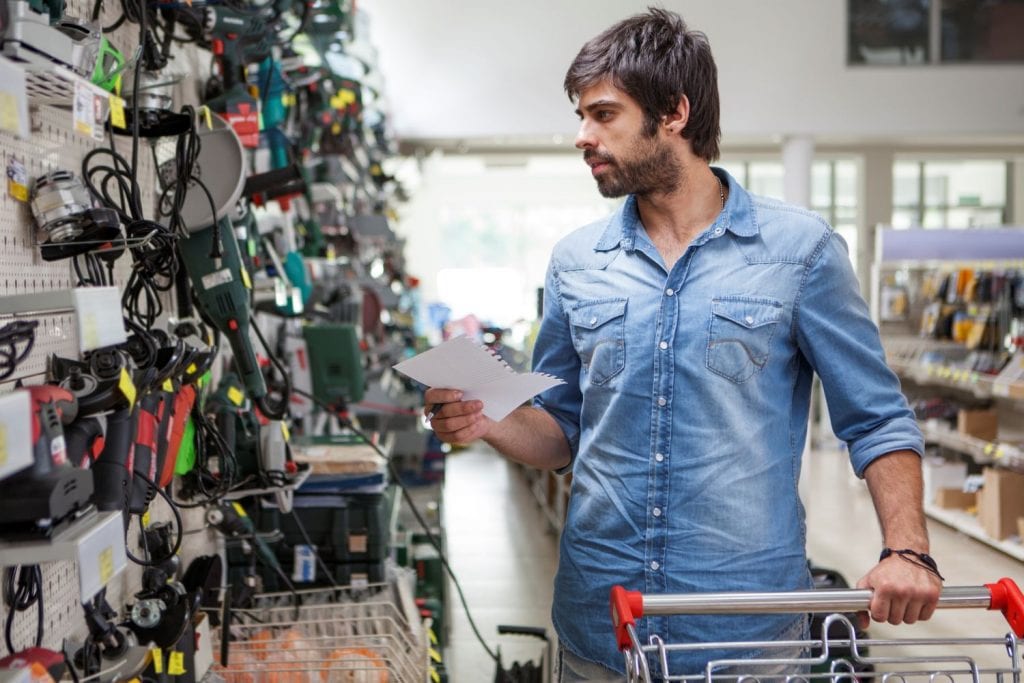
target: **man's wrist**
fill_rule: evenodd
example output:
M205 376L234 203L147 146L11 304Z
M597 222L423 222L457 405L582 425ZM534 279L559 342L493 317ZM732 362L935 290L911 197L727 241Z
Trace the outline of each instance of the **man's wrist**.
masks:
M945 580L939 571L937 563L930 555L925 552L919 552L910 548L894 549L886 546L880 553L879 563L894 555L901 559L928 571L933 574L941 580Z

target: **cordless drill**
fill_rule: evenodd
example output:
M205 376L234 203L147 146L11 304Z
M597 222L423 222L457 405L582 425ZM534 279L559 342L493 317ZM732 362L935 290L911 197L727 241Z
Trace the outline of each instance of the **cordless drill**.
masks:
M258 61L269 55L272 44L272 36L264 20L252 11L247 12L220 5L205 7L204 28L211 40L214 57L220 67L222 91L205 102L210 109L224 114L238 134L244 146L254 148L259 145L259 102L249 92L246 86L245 65L253 61Z

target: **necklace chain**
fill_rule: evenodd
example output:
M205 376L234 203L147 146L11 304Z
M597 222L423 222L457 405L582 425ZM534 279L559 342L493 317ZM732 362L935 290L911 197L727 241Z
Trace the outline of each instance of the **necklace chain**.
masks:
M725 205L725 199L724 186L721 179L717 174L713 174L718 184L720 198L721 202L721 206L724 211Z

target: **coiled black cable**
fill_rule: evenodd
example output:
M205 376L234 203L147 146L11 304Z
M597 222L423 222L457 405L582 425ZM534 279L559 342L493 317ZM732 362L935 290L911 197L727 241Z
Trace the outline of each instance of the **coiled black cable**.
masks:
M37 609L37 625L35 647L42 647L44 631L44 616L45 612L42 588L42 574L39 565L23 565L8 567L4 574L4 602L8 610L5 626L5 642L10 655L20 651L14 646L12 636L13 624L16 613L26 611L35 605Z
M34 346L35 336L35 331L39 324L39 320L24 320L22 321L13 321L0 328L0 381L6 380L14 373L17 366L26 359ZM17 346L23 345L20 351Z

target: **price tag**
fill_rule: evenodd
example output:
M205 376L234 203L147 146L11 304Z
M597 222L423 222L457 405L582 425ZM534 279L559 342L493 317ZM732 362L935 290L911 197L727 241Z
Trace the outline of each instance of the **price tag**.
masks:
M280 423L282 435L286 443L290 441L290 431L288 427L282 420Z
M168 660L167 673L172 676L179 676L187 672L184 667L184 653L180 651L172 651L169 655Z
M142 516L141 520L141 524L143 528L148 528L150 523L150 514L148 508Z
M242 281L246 289L252 289L252 283L249 275L245 267L241 267L240 272Z
M21 124L17 97L13 93L7 92L0 92L0 129L16 133L20 132Z
M994 457L995 459L999 459L1003 458L1006 454L1006 452L1003 445L999 445L995 450Z
M113 548L109 546L101 551L98 555L98 565L99 575L101 583L105 584L109 582L113 576L114 572Z
M431 659L439 664L443 661L441 656L439 652L434 648L429 648L429 654Z
M984 446L983 450L983 454L987 456L991 456L994 449L995 449L995 445L990 442Z
M213 129L211 110L205 105L200 108L204 116L204 120L205 124L208 129Z
M430 675L432 683L441 683L441 679L440 675L435 668L431 667L430 671Z
M247 517L247 514L244 508L237 502L232 502L232 506L236 513L241 517Z
M95 315L90 314L86 314L81 321L82 340L84 348L93 349L97 348L101 346L100 333L98 323Z
M108 105L106 97L95 93L86 81L79 80L75 81L72 113L74 128L80 134L98 140L102 140L104 132L104 123L107 117L106 109Z
M127 125L125 117L124 100L115 94L109 95L110 117L111 125L117 128L126 129Z
M237 388L232 386L228 388L227 393L228 400L236 406L241 406L244 400L244 393Z
M137 393L136 388L129 373L126 369L122 368L118 383L118 387L121 392L129 401L129 409L133 408Z
M435 631L431 628L427 629L428 634L428 638L431 644L435 646L439 645L438 644L438 640Z
M164 661L162 649L158 647L156 647L151 650L152 663L155 674L162 674L164 669Z
M19 161L12 156L8 162L7 171L7 187L8 193L13 199L23 202L27 202L29 198L28 177L25 166Z
M174 393L174 386L172 380L169 378L163 382L162 388L165 392L170 393Z

